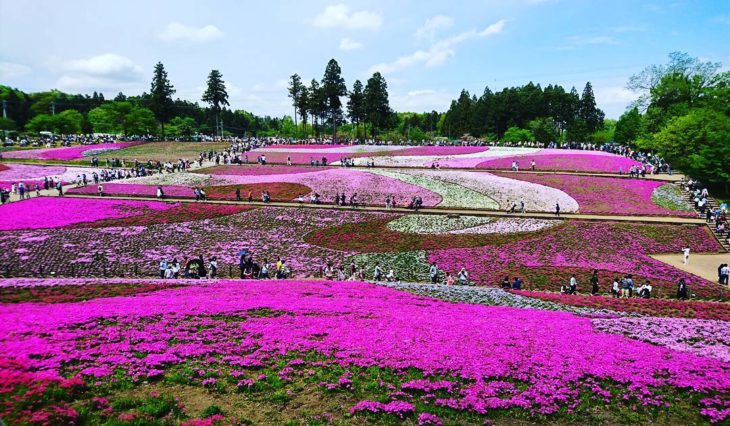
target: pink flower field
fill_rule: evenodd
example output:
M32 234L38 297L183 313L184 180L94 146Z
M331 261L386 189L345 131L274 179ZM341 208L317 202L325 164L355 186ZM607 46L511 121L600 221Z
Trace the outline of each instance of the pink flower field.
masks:
M157 186L151 185L124 183L102 183L104 194L109 195L124 195L135 196L156 197ZM175 197L185 197L189 198L194 197L193 189L189 187L178 185L162 185L163 191L166 196ZM96 185L91 184L83 187L71 188L66 192L69 194L98 194L98 189Z
M220 281L144 293L53 305L22 303L0 305L0 359L0 409L7 421L23 423L33 419L56 423L72 423L83 413L85 419L121 418L152 421L159 414L174 422L202 416L202 407L191 402L212 394L223 408L219 420L232 416L281 424L298 417L282 407L312 396L322 402L311 408L314 414L345 422L388 422L435 418L446 423L521 420L581 421L629 414L638 421L676 420L681 405L683 418L691 423L726 420L730 377L730 364L697 351L690 353L596 330L591 319L568 313L445 302L359 282L278 281L231 282ZM229 398L258 402L254 410L226 402ZM139 397L130 399L128 389L145 388ZM16 398L32 388L25 398Z
M0 206L0 215L3 219L0 223L0 230L4 231L8 230L58 228L85 222L91 222L102 219L121 218L143 214L147 210L163 211L172 208L174 204L159 202L153 202L122 200L104 200L52 197L38 197L23 201Z
M141 142L120 142L116 143L108 143L89 145L80 145L67 147L53 148L46 148L26 150L4 152L2 156L6 158L25 159L56 160L75 160L84 158L90 152L97 152L122 149L139 144Z
M578 202L580 208L579 212L585 213L625 215L668 216L696 217L696 212L672 210L656 205L652 200L652 192L657 188L665 184L665 182L636 179L550 174L506 173L494 173L501 176L516 180L534 183L558 189L568 194Z
M493 169L511 169L513 161L517 161L521 170L530 170L531 161L536 160L536 170L580 172L593 172L618 173L620 169L626 174L633 165L641 166L641 163L625 157L598 151L564 150L545 149L534 153L521 155L497 157L490 159L478 164L476 168Z

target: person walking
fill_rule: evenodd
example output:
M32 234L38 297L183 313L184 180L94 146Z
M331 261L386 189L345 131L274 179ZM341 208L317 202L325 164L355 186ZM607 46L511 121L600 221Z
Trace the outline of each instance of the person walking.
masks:
M438 268L436 263L432 262L430 266L429 273L430 279L431 277L431 283L435 285L438 281Z
M591 286L591 294L595 296L599 294L599 288L598 281L599 283L598 275L598 271L594 270L593 274L590 280Z
M556 217L560 217L560 207L558 202L556 202L555 207L555 215Z
M690 249L691 248L687 246L687 247L682 248L683 258L683 264L686 265L689 263Z

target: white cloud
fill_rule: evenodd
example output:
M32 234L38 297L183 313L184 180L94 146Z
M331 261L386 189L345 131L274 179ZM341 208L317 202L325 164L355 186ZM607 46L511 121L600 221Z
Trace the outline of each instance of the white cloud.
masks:
M487 37L502 32L506 24L506 20L501 20L492 24L480 31L473 30L461 33L446 39L441 40L434 44L427 50L418 50L410 55L402 56L390 63L383 63L372 66L369 70L369 73L380 72L385 74L394 72L419 64L423 64L427 67L437 66L442 64L451 57L455 55L455 47L460 44L469 40Z
M637 94L629 90L622 86L603 86L595 88L595 95L597 104L606 114L610 118L618 118L634 100L638 98Z
M94 76L98 76L120 78L126 78L131 77L141 72L141 68L130 59L123 56L111 53L106 53L86 59L73 60L65 62L61 67L66 71Z
M341 39L339 46L340 49L343 50L347 51L359 49L363 47L362 43L356 41L346 37Z
M200 27L187 26L177 22L171 22L162 31L157 34L158 38L162 41L167 42L178 42L201 43L206 43L221 38L223 34L215 25L208 25Z
M333 28L362 29L377 30L382 24L382 18L379 14L365 10L359 11L351 11L347 5L343 4L329 5L318 15L313 19L313 25L322 28Z
M0 61L0 80L7 81L30 74L33 70L31 68L25 65L16 63Z
M419 90L413 90L406 93L410 97L422 96L426 95L430 95L435 93L435 90L429 89L423 89Z
M121 90L137 90L142 88L142 68L127 57L111 53L106 53L89 58L61 62L60 69L63 73L57 83L58 89L72 91L109 91L115 93Z
M449 93L444 91L429 89L421 89L419 90L412 90L405 93L399 92L394 92L389 96L391 105L396 110L402 112L422 112L435 110L439 111L443 111L447 110L453 98L453 93Z
M438 15L427 19L423 26L422 26L416 30L415 37L418 41L425 40L432 41L434 38L437 30L449 28L454 24L453 18L443 15Z

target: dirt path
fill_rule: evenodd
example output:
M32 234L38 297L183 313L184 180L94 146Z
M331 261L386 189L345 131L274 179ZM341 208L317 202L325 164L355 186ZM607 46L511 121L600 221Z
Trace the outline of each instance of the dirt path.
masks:
M689 263L685 265L683 262L683 255L681 254L669 254L651 255L651 257L678 269L706 279L713 282L718 282L718 276L717 269L720 264L725 263L730 264L730 253L714 254L690 254Z

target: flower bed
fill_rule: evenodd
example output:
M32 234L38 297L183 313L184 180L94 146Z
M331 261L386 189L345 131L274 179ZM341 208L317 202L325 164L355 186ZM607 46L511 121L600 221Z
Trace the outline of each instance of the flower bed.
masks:
M513 161L517 161L521 170L530 170L531 161L536 160L536 170L580 172L593 172L618 173L620 169L626 174L632 166L641 166L641 163L626 157L599 151L561 150L545 149L538 152L521 155L505 156L486 160L476 165L477 168L494 169L511 169Z
M654 192L659 188L664 186L665 182L636 179L550 174L506 173L497 175L516 180L534 183L558 189L565 192L578 202L580 213L628 215L669 216L695 217L696 213L663 207L654 203Z
M122 183L102 182L103 190L105 195L124 196L133 196L156 197L157 186L140 184ZM194 197L192 188L184 186L171 185L167 185L162 187L166 196L177 197L185 197L189 198ZM98 194L98 186L91 184L86 186L68 189L67 194Z
M262 201L261 195L263 191L268 191L272 201L291 201L300 195L305 195L311 193L311 188L301 184L284 182L276 182L272 183L264 183L216 186L211 186L204 188L207 197L211 199L236 200L235 193L236 189L240 189L242 199L247 199L249 191L255 201Z
M650 279L656 290L666 295L674 295L675 283L682 278L691 284L692 291L699 297L725 299L730 296L725 288L652 259L648 254L654 253L679 252L682 247L690 246L693 252L716 252L719 246L704 226L693 226L570 221L558 226L527 234L437 234L427 235L395 232L388 228L388 218L358 223L351 223L338 227L315 231L305 238L312 244L337 250L349 250L359 252L388 252L428 250L428 262L435 261L443 270L456 274L463 266L469 270L471 279L482 285L498 285L506 275L512 277L518 274L525 282L525 288L531 288L558 291L561 285L567 283L571 273L577 272L584 286L593 269L600 269L603 289L615 275L634 274L636 279ZM359 237L377 234L378 238Z
M215 176L219 175L230 176L250 176L273 175L288 174L311 173L316 170L310 167L294 166L279 166L275 165L267 166L251 165L253 166L239 165L225 165L196 170L194 173L203 173Z
M158 262L162 259L183 261L193 256L218 257L221 276L238 276L238 251L248 249L258 262L268 261L275 262L279 256L284 259L298 278L316 275L328 259L339 265L348 256L355 253L348 251L336 251L312 245L304 241L304 236L314 231L386 216L378 214L362 212L281 208L252 208L246 205L221 205L201 203L178 203L168 210L158 213L148 212L128 218L106 219L65 228L6 231L0 241L0 273L4 274L9 267L11 276L39 276L39 267L43 265L46 275L52 271L63 276L101 276L109 272L138 277L149 277L158 275ZM94 253L102 253L108 260L108 264L103 265L93 260ZM94 198L73 200L103 203L111 200ZM89 210L95 210L95 204L87 204Z
M174 282L164 283L107 284L88 284L65 286L42 286L32 287L0 286L0 303L22 303L27 302L52 304L53 303L66 303L84 301L93 299L120 296L128 296L156 291L169 288L179 287L181 285Z
M578 211L578 203L567 194L559 190L542 185L528 183L484 173L460 171L402 170L397 172L388 170L379 170L373 172L398 179L431 189L443 195L444 201L440 206L447 207L502 209L511 208L512 204L524 201L526 210L548 212L553 211L556 202L560 204L561 211L568 212Z
M730 364L701 354L685 353L594 330L591 320L567 313L444 302L358 282L269 281L263 282L222 282L210 285L184 287L143 294L55 305L52 310L41 304L4 305L0 309L1 376L13 379L2 387L2 410L13 414L5 419L15 423L39 413L54 412L48 405L84 407L85 418L99 421L106 416L152 421L158 414L172 420L201 414L185 411L189 399L211 394L221 402L252 399L259 401L251 415L266 409L272 424L303 420L304 416L327 413L333 421L355 420L385 422L422 418L424 413L437 413L445 423L527 420L547 420L572 422L620 419L629 412L635 421L646 422L656 418L700 422L706 406L722 406L730 389ZM142 388L162 390L166 394L150 393L160 410L145 411L143 402L123 398L121 390ZM69 388L68 393L39 390L32 406L22 405L24 387L49 382ZM281 402L294 401L303 395L316 396L319 402L303 411L280 410ZM75 411L57 411L62 420L73 421ZM719 422L726 417L717 414L711 418Z
M398 205L405 206L413 196L421 196L424 206L435 206L441 202L441 197L433 190L378 174L352 169L329 169L313 169L308 173L246 176L234 175L214 175L217 179L231 185L252 184L259 184L292 183L306 186L320 195L323 203L333 203L335 194L345 193L347 202L352 194L357 193L359 203L384 206L386 195L390 194L396 196Z
M462 267L466 267L475 281L487 285L496 285L506 276L519 276L526 282L525 287L555 291L568 282L571 273L578 272L583 286L579 291L587 291L587 279L594 269L600 270L604 290L614 275L633 274L636 280L650 279L656 290L666 296L675 294L676 281L684 278L698 298L726 300L730 295L724 287L671 267L650 257L649 253L679 252L682 247L689 246L698 252L714 252L718 250L717 242L708 236L708 229L700 226L650 225L604 223L568 222L562 226L553 228L537 237L526 238L507 244L490 244L480 247L470 248L431 250L427 260L436 262L446 270L455 273Z
M121 142L117 143L108 143L88 145L79 145L67 147L53 148L47 148L27 150L3 152L5 158L30 159L53 160L63 160L61 161L81 159L88 155L97 155L102 152L117 150L140 144L142 142Z
M598 330L621 335L677 350L717 359L730 364L730 322L713 320L666 318L623 318L619 319L596 319L593 323Z
M694 212L693 206L690 203L680 187L674 184L665 184L654 189L651 195L652 202L660 206L673 211L690 212Z
M468 152L455 153L452 151L444 151L434 150L433 147L427 147L426 150L421 150L420 153L429 153L432 155L411 155L407 152L401 153L406 155L394 155L398 152L390 153L385 153L356 159L357 164L364 164L369 161L374 161L377 166L402 167L415 167L417 168L428 167L437 162L442 168L472 168L490 158L515 155L538 152L540 150L533 148L515 148L493 147L488 148L484 147L476 147Z
M556 293L549 293L537 291L521 291L511 290L515 294L563 304L567 305L611 310L621 312L636 313L649 316L666 317L692 318L712 320L730 321L730 304L723 302L689 301L683 301L651 298L653 299L644 299L635 297L630 299L623 299L604 296L576 295L567 295ZM611 287L604 287L603 294Z
M166 203L156 202L121 200L97 200L57 197L39 197L8 204L0 206L0 215L3 219L0 223L0 230L38 229L45 228L56 228L112 218L117 219L146 213L171 209L174 205Z
M512 233L533 232L557 225L561 221L532 219L497 219L488 217L466 216L461 216L454 218L440 216L420 215L406 215L388 223L388 228L396 232L426 234L505 234Z

